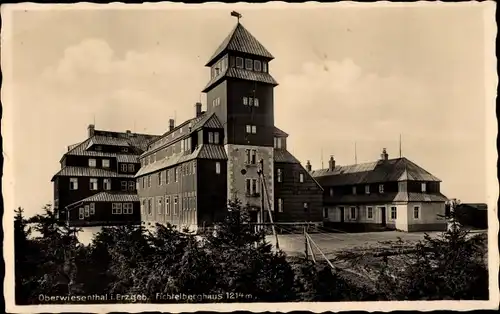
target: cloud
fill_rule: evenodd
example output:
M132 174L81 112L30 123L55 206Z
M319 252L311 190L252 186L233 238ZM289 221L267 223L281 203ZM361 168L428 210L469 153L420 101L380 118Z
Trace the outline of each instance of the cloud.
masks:
M277 92L277 97L285 110L280 110L284 115L284 123L291 125L298 123L305 125L312 125L319 130L323 128L331 130L328 135L316 134L320 139L325 136L341 139L357 137L368 140L383 137L388 133L397 133L417 127L423 130L431 130L437 127L436 122L429 114L431 96L426 91L423 85L418 82L402 76L395 75L383 77L375 73L367 73L351 59L346 59L342 61L326 60L321 63L308 62L302 65L301 70L298 74L285 76Z

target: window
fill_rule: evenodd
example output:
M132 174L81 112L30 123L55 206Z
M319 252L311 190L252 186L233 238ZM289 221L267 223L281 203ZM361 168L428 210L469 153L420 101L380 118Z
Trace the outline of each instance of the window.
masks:
M135 169L134 164L129 164L128 167L128 172L134 172L134 167Z
M106 190L111 190L111 179L107 178L106 178L104 179L103 180L103 189Z
M213 107L219 106L220 104L220 97L216 97L218 98L213 99L212 103Z
M146 186L146 177L142 177L143 188L147 187Z
M213 132L208 132L208 139L209 143L213 143L214 141L214 136Z
M391 207L391 218L392 220L396 220L397 218L397 207Z
M78 178L70 178L70 190L77 190L78 188Z
M299 174L299 179L300 183L303 183L304 181L304 174L302 173Z
M120 203L112 203L112 214L122 214L122 204Z
M142 199L141 200L141 215L144 215L145 214L146 204L147 206L146 201L147 200Z
M384 193L384 186L385 185L381 184L379 186L379 193Z
M252 164L256 164L257 155L256 150L251 150L250 155L250 163Z
M256 134L256 126L254 125L253 124L251 130L252 132L250 133L255 134Z
M151 175L148 175L147 179L148 177L148 187L151 187Z
M248 70L253 70L253 60L249 59L245 59L245 69Z
M254 98L250 97L249 100L249 106L253 106L254 104Z
M89 167L96 167L96 159L89 159Z
M228 58L226 57L225 56L222 60L222 71L225 71L228 67Z
M127 172L128 169L127 164L121 164L120 168L122 172Z
M278 198L278 212L283 212L283 200L282 198Z
M123 191L127 191L127 185L128 187L127 182L128 181L121 181L121 190Z
M243 68L243 58L239 57L236 57L236 67L239 68Z
M251 125L246 125L246 133L251 133Z
M219 144L220 139L219 138L219 132L214 132L214 142L215 144Z
M425 193L427 189L425 188L427 187L426 183L421 183L421 191Z
M373 219L373 208L371 207L367 207L367 219Z
M259 60L254 60L254 67L255 71L259 71L260 72L262 70L261 63Z
M158 175L158 185L162 185L162 172L159 172Z
M148 199L148 215L152 215L152 199Z
M308 209L308 204L309 203L305 202L303 204L304 211L307 211Z
M98 179L96 178L91 178L90 181L90 190L97 190L98 188Z
M168 184L169 184L170 180L170 169L166 169L168 170L165 170L165 183Z
M268 72L267 62L263 62L262 64L263 68L263 72L267 72L266 73Z
M135 189L135 182L133 181L129 181L128 184L128 190L130 191L134 191Z
M328 218L328 208L324 208L323 211L323 216L324 218Z
M350 207L350 218L351 220L355 220L356 218L356 207Z
M133 214L133 203L124 203L123 206L123 214Z
M160 216L162 213L163 202L162 197L158 197L157 200L157 212Z
M90 215L90 207L89 205L85 205L85 217L89 217Z
M121 150L121 152L128 152L128 148L127 147L123 147Z
M365 187L365 192L366 194L370 194L370 187L371 186L367 185Z
M356 186L353 186L352 189L352 194L355 195L357 191L356 190Z
M176 215L177 215L178 211L178 196L175 196L174 199L174 207L173 214Z
M179 174L179 167L176 167L174 171L175 171L174 174L174 181L177 182L178 182Z
M82 220L85 218L84 215L84 208L80 207L82 208L79 208L79 219Z
M108 159L103 159L102 162L102 167L105 168L110 168L110 160Z
M243 105L246 105L244 106L248 105L248 97L243 97Z
M169 196L165 196L165 214L168 215L170 214L170 198Z
M246 191L245 191L248 196L257 196L258 192L258 180L256 179L247 178L246 181Z
M102 151L102 146L99 145L95 147L95 150L98 151Z
M331 196L335 195L334 194L334 189L332 188L329 189L330 195Z
M282 169L278 168L277 171L277 182L282 182Z
M413 211L413 218L416 219L420 219L420 207L418 206L414 206Z
M255 107L259 107L259 102L258 98L254 98L254 105Z
M89 214L92 215L96 214L95 213L95 203L90 203L90 210Z
M216 162L216 173L219 174L221 173L221 166L220 162Z
M274 138L274 145L276 149L277 147L279 150L282 146L282 139L280 138Z

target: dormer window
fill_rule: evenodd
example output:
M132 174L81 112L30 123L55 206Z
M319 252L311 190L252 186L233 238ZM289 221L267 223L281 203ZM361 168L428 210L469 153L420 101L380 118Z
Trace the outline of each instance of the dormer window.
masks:
M380 194L384 193L384 186L385 185L381 184L379 186L379 193L382 193Z
M208 132L208 141L210 144L214 143L214 136L213 132Z
M370 194L370 187L371 186L367 185L365 187L365 194Z
M99 145L95 147L96 152L97 151L101 151L102 150L102 146Z
M263 62L262 66L263 64L263 72L267 72L266 73L268 72L267 62Z
M257 60L254 60L254 67L255 71L259 71L260 72L262 70L261 61Z
M220 141L219 136L219 132L214 132L214 142L215 144L219 144Z
M95 169L96 165L96 159L89 159L89 167L94 167Z
M128 148L127 147L123 147L121 150L121 152L128 152Z
M282 147L282 139L277 137L275 137L274 140L274 147L278 149L281 149Z
M352 189L352 194L354 195L358 194L355 192L357 192L356 190L356 186L353 186Z
M236 57L236 67L239 68L243 68L243 58L239 57Z
M423 183L421 183L421 191L425 193L427 189L427 186L425 182Z
M245 69L248 70L253 70L253 60L249 59L245 59Z

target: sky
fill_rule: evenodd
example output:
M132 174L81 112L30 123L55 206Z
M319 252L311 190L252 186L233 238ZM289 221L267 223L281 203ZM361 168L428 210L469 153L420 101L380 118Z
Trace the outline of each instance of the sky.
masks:
M44 6L44 10L29 8L11 11L2 33L2 63L7 92L3 91L5 111L2 132L8 134L4 155L13 179L8 182L13 189L12 204L23 207L29 213L39 212L43 205L52 201L53 189L51 178L60 168L59 161L69 145L86 139L88 125L95 122L97 129L161 134L168 129L168 119L175 117L177 124L195 115L194 104L201 99L206 104L202 89L209 80L209 70L203 66L237 22L229 13L235 9L243 15L241 22L275 57L268 69L278 83L274 98L276 126L290 134L288 148L304 164L308 159L315 170L333 154L338 165L354 164L356 147L358 163L378 160L383 147L387 149L390 158L399 156L399 138L401 133L402 154L442 180L442 193L466 202L485 202L487 198L487 130L485 118L493 103L485 91L493 82L486 77L495 69L486 67L486 55L495 53L486 48L490 39L485 30L485 7L480 5L370 6L302 6L236 5L160 7L153 11L137 5L133 10L108 9L104 6L84 10L75 6L60 9Z

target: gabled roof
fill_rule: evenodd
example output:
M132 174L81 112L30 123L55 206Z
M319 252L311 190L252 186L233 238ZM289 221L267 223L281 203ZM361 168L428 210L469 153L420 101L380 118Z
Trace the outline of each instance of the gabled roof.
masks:
M60 176L83 177L99 177L112 178L116 177L127 178L133 178L134 176L130 174L118 174L117 172L110 170L100 168L84 167L66 166L53 176L52 182L56 176Z
M141 157L151 154L177 141L182 138L187 136L203 127L208 128L223 128L222 124L215 114L216 113L204 113L199 116L185 121L185 122L173 129L168 131L156 140L150 144L150 148L142 154Z
M122 203L125 202L139 202L138 195L134 193L114 192L101 192L91 196L78 201L66 206L66 208L74 208L84 202L118 202Z
M168 168L176 165L182 163L196 159L227 160L227 155L225 150L222 145L209 144L202 144L196 148L193 152L189 154L184 152L157 161L146 165L140 168L140 169L135 175L136 178Z
M228 78L233 78L251 81L258 82L271 85L276 86L278 85L277 81L267 72L258 72L247 70L242 68L228 67L226 70L222 71L216 76L212 78L202 91L203 92L207 92L216 84L223 79Z
M401 202L405 203L410 202L445 202L449 199L441 193L426 193L404 192L391 192L382 194L376 193L364 194L357 194L355 195L351 194L335 195L331 197L325 197L325 204L336 204L340 205L345 204L360 204L364 203L369 204Z
M275 163L287 163L296 164L303 168L299 160L294 157L290 152L285 149L274 149L274 153L273 154ZM306 171L305 171L317 185L321 190L325 190L323 188L316 179L311 174Z
M344 166L336 166L331 172L329 168L311 171L311 175L316 178L324 186L336 186L375 183L405 181L423 181L440 182L441 180L434 176L424 169L420 167L406 158L402 157L397 159L381 160L374 162L359 164Z
M219 46L206 65L206 66L210 66L217 61L218 58L224 53L228 51L239 52L252 55L262 57L271 60L274 58L270 52L245 28L242 24L238 22L234 28Z
M288 134L282 130L276 127L274 127L273 134L274 136L281 137L288 137Z

